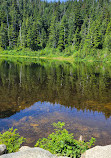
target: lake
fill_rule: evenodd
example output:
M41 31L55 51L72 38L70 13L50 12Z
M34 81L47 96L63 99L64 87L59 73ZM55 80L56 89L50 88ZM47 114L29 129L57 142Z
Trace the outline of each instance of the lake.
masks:
M26 142L24 145L34 146L35 143L39 138L46 137L53 131L52 123L60 121L65 122L66 126L65 127L68 131L74 133L74 137L78 140L80 135L83 135L83 137L87 142L92 136L96 138L96 145L106 145L111 144L111 64L109 63L107 64L99 62L89 63L72 63L56 61L47 60L29 59L22 58L16 59L10 59L0 59L0 132L4 131L11 127L17 128L19 133L26 138Z

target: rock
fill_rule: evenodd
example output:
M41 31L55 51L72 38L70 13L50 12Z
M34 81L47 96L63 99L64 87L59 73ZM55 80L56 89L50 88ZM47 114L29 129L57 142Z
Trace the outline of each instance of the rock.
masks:
M31 147L27 146L22 146L19 150L19 151L23 151L27 150L32 149Z
M50 152L38 147L33 148L26 146L22 146L19 150L18 152L7 154L0 156L0 158L67 158L69 157L61 156L58 157L50 153Z
M1 155L0 158L67 158L69 157L62 156L58 156L58 157L50 153L50 152L43 149L37 147L33 148L26 146L24 146L20 148L19 152L16 152L14 153ZM82 154L81 158L111 158L111 145L106 145L108 146L97 146L88 150L83 154ZM6 147L5 145L4 145L2 145L3 148L4 146L6 151Z
M24 151L32 148L28 146L23 146L18 150L20 151ZM70 157L62 156L56 157L56 156L53 158L68 158ZM53 156L54 156L54 155L53 154Z
M29 149L33 149L31 147L27 146L23 146L18 150L20 151L24 151ZM53 158L70 158L65 156L60 156L56 157L56 156ZM54 156L54 155L53 154L53 156Z
M83 154L82 154L81 158L111 158L111 145L106 145L108 146L97 146L88 150Z
M5 152L6 154L6 145L5 144L1 144L0 147L0 155L4 154Z
M22 147L19 152L18 152L7 154L0 156L0 158L58 158L56 156L50 153L50 152L43 149L37 147L33 148L27 147Z

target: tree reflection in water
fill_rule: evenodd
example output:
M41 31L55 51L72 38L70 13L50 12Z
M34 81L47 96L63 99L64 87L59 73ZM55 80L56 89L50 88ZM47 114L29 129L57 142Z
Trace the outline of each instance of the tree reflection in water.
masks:
M109 130L111 130L109 127L110 125L108 119L111 115L111 73L111 66L100 63L74 63L51 61L47 61L39 60L31 62L27 62L27 60L20 59L15 61L9 59L5 60L1 59L0 62L0 117L1 119L0 130L5 129L7 124L8 124L10 128L11 125L20 128L20 132L25 130L25 135L30 135L29 140L29 144L33 143L32 137L37 136L37 131L39 131L38 137L41 137L45 135L40 131L45 129L45 133L47 136L49 132L52 129L50 125L53 122L59 120L67 122L67 128L71 131L77 132L76 137L78 137L81 132L84 131L83 134L87 138L90 134L94 136L94 132L96 133L95 136L99 138L104 136L104 140L110 134ZM36 114L34 116L34 111L29 113L29 116L22 114L23 111L28 109L30 111L33 106L32 105L37 102L39 102L39 107L41 104L41 107L35 110ZM102 120L97 122L99 123L98 128L97 127L95 121ZM28 134L31 132L31 127L33 127L32 135ZM103 129L104 127L104 131L100 131L99 127ZM106 140L105 144L111 143L111 142L107 141ZM92 116L94 111L96 115ZM17 121L17 117L23 115L18 119ZM101 124L102 121L105 125ZM57 109L56 106L60 106ZM46 107L48 103L48 108ZM73 122L71 126L71 121ZM105 130L106 126L108 128ZM73 128L71 127L73 124ZM93 116L95 119L94 121Z

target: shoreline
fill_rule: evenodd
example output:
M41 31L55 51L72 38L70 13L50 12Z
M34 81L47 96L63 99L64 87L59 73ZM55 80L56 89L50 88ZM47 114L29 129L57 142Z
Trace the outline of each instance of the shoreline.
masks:
M60 56L55 57L51 56L36 56L22 55L15 55L3 54L5 55L1 54L0 53L0 57L4 57L15 58L25 58L38 59L53 60L61 61L74 62L91 62L89 63L94 62L101 62L110 63L111 61L105 60L107 61L102 60L98 60L88 59L83 58L85 59L77 58L75 58L71 56L68 57Z

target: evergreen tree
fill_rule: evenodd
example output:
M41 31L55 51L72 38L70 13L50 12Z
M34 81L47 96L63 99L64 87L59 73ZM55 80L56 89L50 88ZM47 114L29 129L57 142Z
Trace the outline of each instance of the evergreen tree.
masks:
M111 22L110 22L107 27L107 28L104 41L104 47L109 54L111 51Z
M68 43L68 23L66 15L65 14L62 18L60 25L60 29L59 27L60 31L59 29L59 36L58 47L62 52L63 48L64 50L66 46L67 48Z
M57 16L53 16L51 22L51 24L49 30L49 39L48 43L49 47L56 48L58 43L58 36L57 29L57 25L56 20L57 22L56 17Z
M57 1L59 2L50 2L38 0L1 0L0 3L0 46L5 49L9 48L22 47L28 47L33 50L43 49L46 47L57 48L61 51L68 48L66 47L74 46L74 50L75 49L80 51L82 58L92 53L93 56L97 54L93 52L96 52L104 49L106 51L110 52L110 43L111 31L110 27L111 19L111 0L98 0L100 1L92 0L83 0L85 1L79 0L80 1L74 0L70 0L63 2Z
M7 28L6 24L2 23L1 22L0 33L0 47L3 47L5 50L7 45L8 45L8 41Z

